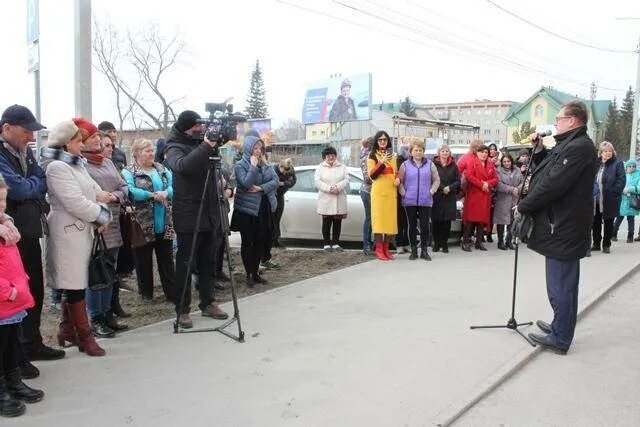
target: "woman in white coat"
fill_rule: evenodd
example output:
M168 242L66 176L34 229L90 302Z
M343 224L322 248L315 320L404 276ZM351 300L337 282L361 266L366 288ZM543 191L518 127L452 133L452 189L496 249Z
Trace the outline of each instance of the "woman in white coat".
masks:
M315 175L315 185L318 190L317 213L322 216L322 232L324 243L324 250L327 251L333 250L342 251L339 241L340 237L342 220L346 218L347 214L347 189L349 185L349 181L346 166L340 163L337 159L337 153L334 147L327 147L322 152L323 162L316 168Z
M92 247L94 232L102 232L111 219L111 214L108 208L98 203L109 202L109 194L102 191L85 169L84 160L81 156L82 133L73 121L65 121L55 126L48 135L47 148L43 148L41 162L46 174L48 189L47 197L51 208L47 217L48 231L45 248L47 285L64 291L61 307L61 321L58 334L58 341L61 346L69 342L91 356L102 356L106 353L95 341L90 331L85 298L85 290L88 284L88 268Z

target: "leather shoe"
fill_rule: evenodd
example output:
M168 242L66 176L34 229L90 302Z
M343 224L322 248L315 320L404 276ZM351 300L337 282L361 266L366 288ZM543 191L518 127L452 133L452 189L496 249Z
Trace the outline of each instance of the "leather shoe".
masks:
M602 249L602 252L606 254L610 254L610 247L606 246L605 245Z
M33 379L39 377L40 373L38 368L28 361L25 361L19 364L19 369L20 375L22 379Z
M549 335L552 331L550 324L541 320L537 320L536 323L537 327L545 333Z
M544 335L532 333L527 334L531 340L535 343L549 350L561 355L566 355L568 350L569 349L563 349L559 347L554 343L549 335Z
M122 323L118 323L114 316L113 312L109 311L110 312L106 312L104 318L106 326L113 330L113 331L118 332L128 329L128 325Z
M211 317L215 319L222 320L228 319L228 314L221 309L220 308L217 304L213 303L212 303L206 307L202 310L202 316L207 317Z
M193 328L193 323L189 315L190 314L181 314L179 317L178 323L181 328L188 329Z
M35 351L28 355L29 360L33 361L42 360L57 360L65 357L66 353L62 350L52 348L47 346L43 344Z
M6 390L12 398L24 401L26 403L34 403L40 401L44 398L44 393L42 390L31 388L22 382L18 369L11 370L5 374L6 386Z

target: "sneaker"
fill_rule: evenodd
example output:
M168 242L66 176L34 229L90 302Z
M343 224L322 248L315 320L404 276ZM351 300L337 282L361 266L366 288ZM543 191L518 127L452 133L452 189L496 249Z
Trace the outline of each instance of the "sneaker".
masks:
M181 314L178 319L178 323L181 328L189 329L193 327L193 322L190 317L189 314Z
M280 267L280 266L277 262L273 261L271 259L260 264L263 268L268 269L279 269Z
M331 245L324 245L323 249L325 252L329 252L333 250L332 249Z
M343 250L343 249L340 245L336 244L335 244L331 246L331 249L338 252L342 252Z
M215 319L224 320L229 318L228 314L221 309L217 304L213 303L204 308L201 313L203 317L210 317Z

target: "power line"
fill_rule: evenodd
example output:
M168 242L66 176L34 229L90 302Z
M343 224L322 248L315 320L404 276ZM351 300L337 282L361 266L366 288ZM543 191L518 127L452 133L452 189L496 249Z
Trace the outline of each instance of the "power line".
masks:
M620 53L636 53L632 50L622 50L606 48L596 46L571 39L564 36L551 31L522 17L511 11L499 5L491 0L485 0L485 1L507 14L519 20L544 32L548 34L556 37L571 43L584 47L607 52Z

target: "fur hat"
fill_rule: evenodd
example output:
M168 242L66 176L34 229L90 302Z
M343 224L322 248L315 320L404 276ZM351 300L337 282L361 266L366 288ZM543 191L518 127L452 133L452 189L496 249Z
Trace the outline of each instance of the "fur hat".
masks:
M518 153L518 158L519 158L524 155L529 156L530 154L528 149L524 148L522 148Z
M63 121L52 128L48 135L47 140L46 147L58 149L63 147L67 145L70 140L78 133L79 129L76 125L72 120Z
M94 134L98 132L98 128L94 124L87 120L79 117L73 119L73 121L80 130L82 134L82 138L83 142L85 141Z

